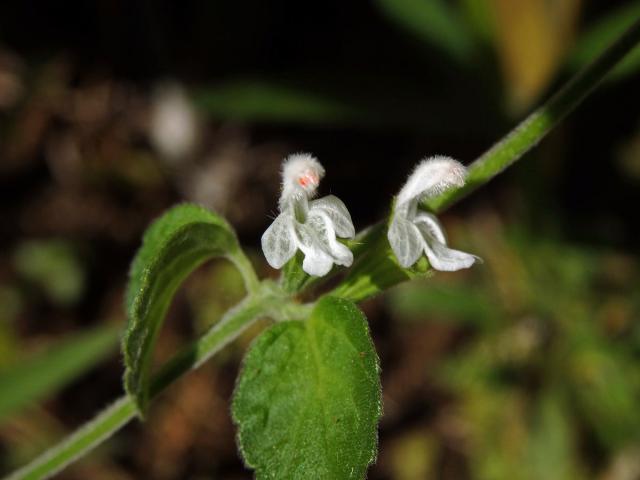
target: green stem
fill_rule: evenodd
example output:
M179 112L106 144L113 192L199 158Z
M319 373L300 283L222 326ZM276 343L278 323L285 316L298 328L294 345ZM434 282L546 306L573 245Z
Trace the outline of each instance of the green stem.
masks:
M62 442L46 451L26 465L5 478L5 480L32 480L50 478L68 465L81 457L87 452L103 442L136 416L136 409L132 400L126 395L117 400L97 415L91 421L86 423Z
M250 295L227 313L220 321L201 337L170 360L153 379L151 385L151 398L155 397L166 388L188 371L196 368L237 337L259 317L266 314L279 303L280 299L267 295ZM4 480L33 480L49 478L103 442L136 416L136 409L131 397L123 396L97 415L94 419L84 425L56 446L46 451L26 465L9 476Z
M230 257L232 261L240 273L243 278L246 289L249 294L257 293L260 288L261 283L250 261L244 252L242 248L238 248L236 252Z
M443 210L489 181L519 159L532 148L585 98L592 90L596 88L611 71L640 41L640 20L638 20L594 61L578 74L544 104L525 119L504 138L470 165L466 184L462 188L449 190L437 197L427 201L425 207L436 213Z

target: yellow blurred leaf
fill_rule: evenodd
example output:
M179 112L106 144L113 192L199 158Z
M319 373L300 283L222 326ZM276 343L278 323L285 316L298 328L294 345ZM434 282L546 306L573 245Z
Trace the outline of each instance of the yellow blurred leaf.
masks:
M508 107L514 114L518 114L532 104L544 90L555 73L571 43L580 10L581 0L489 0L493 6L496 29L496 47L508 93Z
M438 445L436 440L426 429L411 431L394 440L391 444L387 456L389 460L389 468L393 478L399 480L428 479L435 477L437 461Z

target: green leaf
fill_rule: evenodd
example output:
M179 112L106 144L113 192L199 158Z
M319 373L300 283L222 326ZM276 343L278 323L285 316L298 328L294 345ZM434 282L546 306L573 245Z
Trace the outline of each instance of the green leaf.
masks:
M235 392L232 409L234 420L239 427L238 440L246 464L255 469L257 478L292 479L359 479L365 477L367 467L376 459L377 426L381 413L381 392L378 360L364 315L352 302L325 296L319 301L307 321L290 321L276 324L261 335L248 352Z
M449 3L442 0L377 0L376 2L380 9L394 22L409 32L444 51L449 56L463 64L468 64L473 54L474 46L474 40L468 27L460 17L457 12Z
M58 390L90 369L103 360L112 353L117 344L118 338L118 329L111 327L100 327L90 331L70 336L55 346L26 358L14 365L9 366L0 371L0 421L21 408L40 400Z
M224 219L201 207L190 204L182 204L173 208L152 224L144 236L143 243L132 264L126 299L128 318L128 323L122 346L125 364L124 386L126 390L134 399L139 412L144 413L148 398L150 364L156 338L174 293L188 275L206 260L220 256L231 259L238 267L244 257L232 229Z

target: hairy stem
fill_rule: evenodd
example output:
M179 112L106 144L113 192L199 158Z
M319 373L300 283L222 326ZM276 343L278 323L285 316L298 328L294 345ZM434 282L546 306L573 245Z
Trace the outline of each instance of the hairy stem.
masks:
M640 20L637 20L630 28L589 65L572 79L545 103L526 118L505 137L472 163L469 167L466 184L462 188L448 190L439 196L426 202L425 207L435 212L442 211L489 181L519 159L532 148L602 82L607 75L640 41Z
M260 281L250 261L247 257L243 250L240 247L231 258L232 261L240 273L244 281L245 287L249 294L254 294L260 289Z

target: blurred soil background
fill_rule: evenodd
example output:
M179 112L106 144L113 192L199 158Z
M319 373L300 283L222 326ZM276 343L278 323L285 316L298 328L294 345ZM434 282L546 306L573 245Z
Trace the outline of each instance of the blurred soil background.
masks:
M321 188L344 199L359 229L382 217L412 166L424 156L442 153L470 163L640 15L639 1L537 0L398 0L303 2L38 1L3 0L0 11L0 475L19 466L87 420L122 393L117 337L124 324L123 293L129 264L150 221L177 201L199 202L229 218L261 274L274 276L259 251L259 238L276 211L280 161L289 153L308 150L319 157L328 173ZM382 362L385 414L380 427L380 454L370 479L547 479L640 480L640 273L639 268L640 138L640 48L576 113L515 167L441 216L454 246L481 256L485 263L463 272L438 274L425 281L403 285L364 304ZM228 406L241 356L259 329L254 329L203 367L178 382L155 402L145 425L136 421L57 478L85 480L252 478L237 456ZM157 349L158 364L213 323L243 295L241 280L229 263L213 262L196 271L177 295Z

